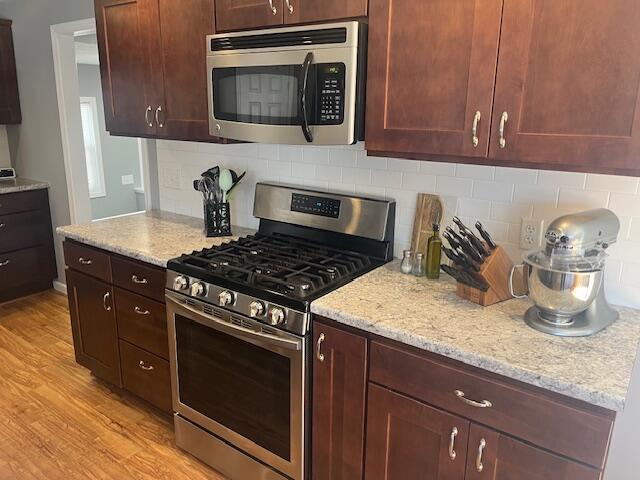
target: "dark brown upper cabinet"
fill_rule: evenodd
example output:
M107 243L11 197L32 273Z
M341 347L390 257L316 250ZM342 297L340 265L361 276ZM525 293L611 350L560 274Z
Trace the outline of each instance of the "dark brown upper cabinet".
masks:
M217 32L235 30L243 30L255 28L274 26L279 26L283 24L283 4L284 0L215 0L216 16L216 28Z
M443 0L371 0L370 5L366 148L371 151L473 156L487 157L491 112L500 30L502 0L469 0L454 2Z
M312 0L284 0L284 23L289 24L327 21L357 17L363 17L367 15L367 0L326 0L322 1Z
M494 108L490 157L499 160L517 160L525 164L541 164L558 168L581 169L617 173L640 173L640 41L640 3L636 0L586 0L579 2L561 2L550 0L505 0ZM499 129L503 113L507 114L502 145Z
M21 122L21 114L17 76L12 33L12 23L10 20L0 19L0 124L17 124Z
M96 0L95 4L101 71L107 130L116 135L138 136L201 141L219 141L208 134L208 111L206 65L206 35L214 33L214 0L185 0L178 2L167 0Z

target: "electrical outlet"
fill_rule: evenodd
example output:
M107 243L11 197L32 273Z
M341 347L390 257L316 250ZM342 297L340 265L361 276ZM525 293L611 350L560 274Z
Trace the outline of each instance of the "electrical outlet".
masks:
M544 220L529 218L522 218L520 237L520 248L527 250L534 249L541 246L544 223Z
M129 175L131 174L127 175L123 175L121 178L122 185L131 185L134 183L134 179L133 175Z

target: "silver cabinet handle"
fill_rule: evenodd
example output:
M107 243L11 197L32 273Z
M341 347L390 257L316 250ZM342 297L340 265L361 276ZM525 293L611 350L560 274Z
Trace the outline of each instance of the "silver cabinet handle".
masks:
M11 263L10 260L6 259L8 260L0 261L0 268L3 267L4 267L10 264Z
M479 408L490 408L493 406L491 402L487 400L477 401L470 399L466 398L464 392L460 390L455 390L454 393L457 398L468 405L473 406Z
M321 362L324 362L325 357L321 350L325 337L324 333L321 333L317 341L316 350L316 355L317 359Z
M479 473L483 471L483 464L482 462L483 452L486 446L486 441L483 437L480 441L477 455L475 464L477 472L479 472Z
M158 127L163 128L164 126L164 122L162 121L160 121L160 113L164 111L163 110L161 106L158 106L156 109L155 115L156 125L157 123Z
M154 366L150 365L146 365L144 361L140 359L139 364L139 368L146 371L150 371L154 370Z
M473 122L472 127L472 143L474 147L477 147L479 143L479 139L477 135L477 131L478 125L481 119L481 113L480 111L476 111L475 113Z
M150 311L148 310L142 310L139 306L135 306L134 308L134 312L139 315L150 315Z
M508 114L505 110L502 114L499 127L499 144L500 148L505 148L506 146L505 131L505 126L508 120Z
M146 278L142 277L140 277L134 274L131 279L133 283L138 284L147 284L148 282L148 280Z
M273 4L273 0L268 0L269 6L274 16L277 15L277 9Z
M450 435L449 449L449 456L452 461L455 460L457 455L455 451L455 441L457 434L458 436L458 431L457 427L453 427L453 428Z
M108 312L111 311L111 305L110 305L106 302L110 301L110 292L107 292L103 297L103 305L104 309Z
M0 229L2 229L6 227L6 224L4 223L0 223Z
M292 15L294 11L294 8L291 2L291 0L285 0L285 1L289 14Z
M153 110L154 109L150 106L148 106L145 112L145 121L148 127L153 127L153 121L152 117L151 119L149 118L149 114L152 114Z
M78 262L83 265L92 265L92 263L93 263L91 259L86 259L82 257L79 257Z

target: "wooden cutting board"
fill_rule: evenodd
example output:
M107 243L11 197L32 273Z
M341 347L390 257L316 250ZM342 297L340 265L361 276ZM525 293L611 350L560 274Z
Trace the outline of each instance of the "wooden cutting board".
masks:
M425 253L428 238L432 235L433 231L432 226L434 222L440 224L442 219L443 209L442 201L438 195L418 193L416 211L414 222L411 246L411 251Z

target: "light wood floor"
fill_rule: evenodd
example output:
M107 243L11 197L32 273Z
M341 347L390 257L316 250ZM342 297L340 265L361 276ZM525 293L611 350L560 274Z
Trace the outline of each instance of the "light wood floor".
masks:
M88 371L75 363L74 358L66 296L51 291L0 305L0 479L14 480L31 479L53 480L90 479L154 479L224 480L205 465L175 447L170 416L164 416L133 397L110 389L108 385L93 378Z

